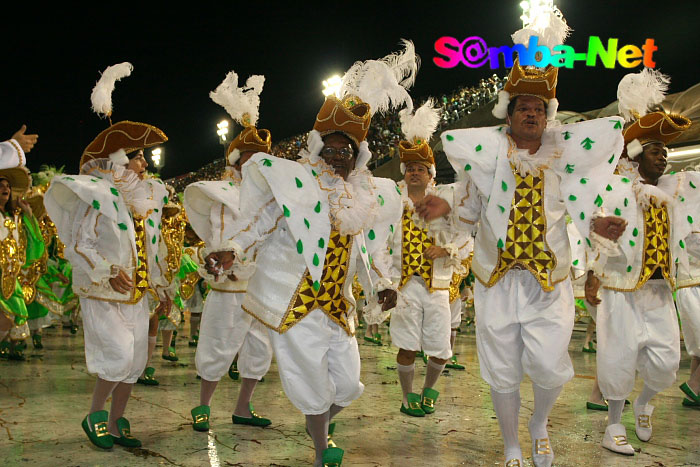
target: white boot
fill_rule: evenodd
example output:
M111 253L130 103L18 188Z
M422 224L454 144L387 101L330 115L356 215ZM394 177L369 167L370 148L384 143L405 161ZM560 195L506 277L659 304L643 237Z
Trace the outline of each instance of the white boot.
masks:
M545 430L545 436L537 438L533 435L530 425L528 425L532 441L532 459L535 467L551 467L554 459L554 455L547 432Z
M524 462L523 464L522 458L518 457L517 458L513 458L509 459L505 462L505 467L524 467Z
M654 410L654 406L647 404L643 406L638 406L635 401L634 405L635 423L635 429L638 440L646 442L651 438L652 434L651 416Z
M625 455L634 455L635 452L632 446L628 443L625 426L620 423L607 426L602 442L602 446L607 449L614 452Z

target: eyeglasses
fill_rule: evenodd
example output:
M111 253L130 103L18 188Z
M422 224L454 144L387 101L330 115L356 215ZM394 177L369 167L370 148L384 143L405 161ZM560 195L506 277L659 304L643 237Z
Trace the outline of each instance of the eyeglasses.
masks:
M334 147L324 146L321 151L321 156L325 158L334 158L339 155L341 159L346 160L350 160L354 155L354 151L349 147L345 147L338 149Z

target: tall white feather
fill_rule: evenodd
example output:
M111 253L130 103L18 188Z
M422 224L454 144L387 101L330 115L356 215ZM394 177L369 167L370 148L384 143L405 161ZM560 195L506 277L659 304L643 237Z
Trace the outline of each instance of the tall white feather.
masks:
M433 99L430 98L412 114L408 108L401 110L399 114L402 132L406 140L411 142L418 138L429 142L438 125L440 120L440 109L435 107Z
M651 108L658 105L664 100L670 81L670 77L656 70L648 68L644 68L640 73L631 73L624 76L619 83L617 93L619 113L628 122L636 120L639 117L646 115Z
M415 53L415 47L411 41L403 40L404 50L387 56L381 59L355 63L345 74L338 94L341 99L347 95L356 95L369 105L372 113L383 112L406 105L412 110L412 101L407 91L414 83L419 65L419 60Z
M222 82L214 91L210 92L210 97L213 101L221 106L228 112L232 119L245 126L249 125L256 126L259 115L260 95L262 91L265 79L264 75L253 75L249 77L244 87L238 87L238 76L234 71L230 71ZM246 123L244 117L247 114L251 120Z
M132 63L124 62L119 64L113 65L105 69L92 91L91 98L92 107L93 111L104 118L112 115L112 93L115 87L115 83L121 79L130 76L133 69Z
M571 29L567 24L561 12L558 8L554 7L553 9L544 12L533 18L531 22L511 35L514 44L519 44L528 45L530 36L535 36L539 37L538 44L548 47L551 51L554 46L563 44L570 33Z

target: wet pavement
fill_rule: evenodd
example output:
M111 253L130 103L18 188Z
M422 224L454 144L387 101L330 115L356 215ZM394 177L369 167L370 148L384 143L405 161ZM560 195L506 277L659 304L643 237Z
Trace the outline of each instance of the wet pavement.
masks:
M208 434L192 431L190 409L199 404L199 381L195 378L194 349L187 346L188 329L181 330L177 343L179 362L168 362L160 358L161 347L157 347L153 360L160 386L135 386L125 415L131 422L132 434L143 441L143 449L128 449L116 446L110 451L100 451L89 443L79 424L89 409L94 380L85 370L82 330L75 335L60 327L45 330L43 351L34 351L30 342L25 363L0 360L0 465L81 466L130 466L153 465L204 466L309 465L313 459L313 444L304 429L304 417L291 405L282 391L275 361L264 381L258 385L253 400L257 414L270 418L274 424L264 429L231 424L231 416L240 384L225 376L218 387L211 405L212 426ZM344 466L400 466L503 465L502 444L487 385L479 377L474 333L472 328L458 335L456 350L465 371L450 370L442 376L436 387L440 392L436 413L424 418L413 418L400 413L401 393L395 368L395 347L370 345L360 338L364 395L336 417L335 443L345 450ZM556 466L700 466L700 410L681 407L682 393L676 386L688 378L690 361L684 350L677 384L654 397L653 437L649 443L640 442L635 435L632 409L626 409L622 421L627 426L629 440L637 451L634 457L625 457L608 452L599 445L606 426L606 414L585 409L595 369L595 354L581 353L584 333L576 330L569 348L577 376L565 387L550 417L549 430ZM521 387L522 398L520 438L526 465L531 465L527 423L533 407L531 387L527 379ZM417 359L415 392L421 388L425 365ZM388 328L381 326L384 339L388 342ZM643 386L639 380L633 398Z

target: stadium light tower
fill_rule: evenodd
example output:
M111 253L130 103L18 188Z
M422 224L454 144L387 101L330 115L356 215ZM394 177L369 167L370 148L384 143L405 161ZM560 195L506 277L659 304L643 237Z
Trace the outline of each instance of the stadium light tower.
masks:
M341 77L338 75L334 75L327 79L322 81L323 89L323 95L327 97L332 94L336 95L340 88L342 81Z
M520 17L523 23L523 27L528 27L535 21L533 20L544 11L551 11L554 6L554 0L524 0L520 2L520 6L524 13Z
M160 147L153 149L151 152L151 160L153 164L156 169L157 173L160 173L160 169L163 167L164 163L163 158L164 160L162 149Z

